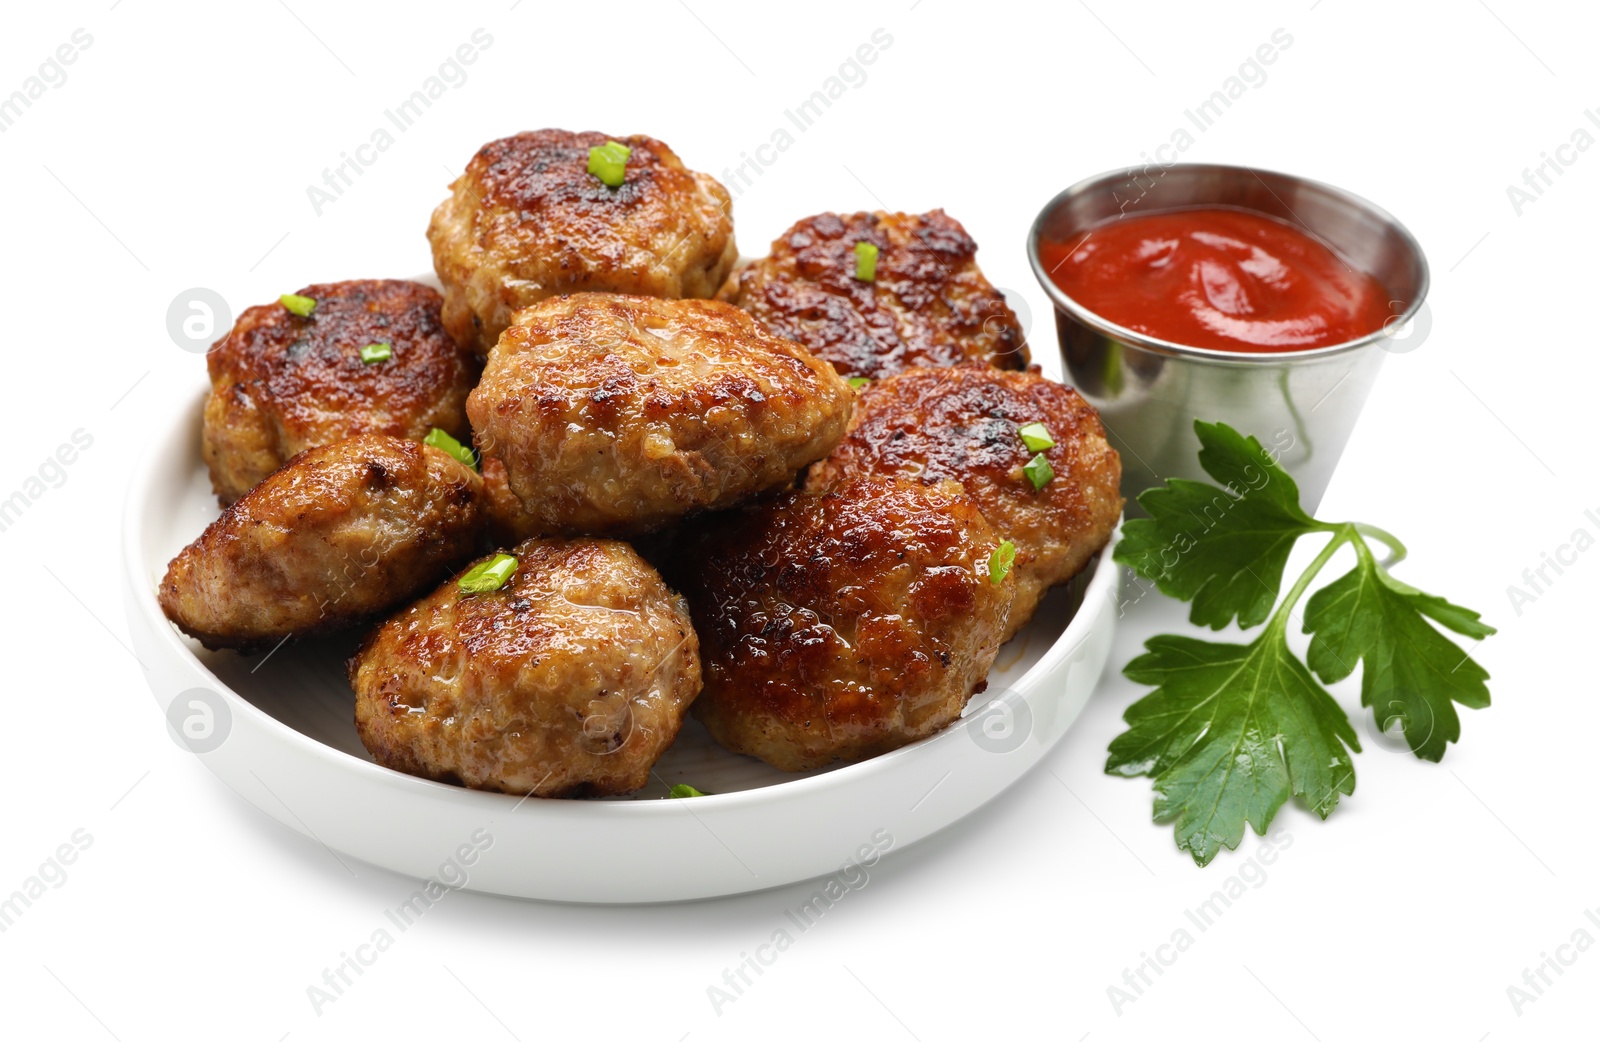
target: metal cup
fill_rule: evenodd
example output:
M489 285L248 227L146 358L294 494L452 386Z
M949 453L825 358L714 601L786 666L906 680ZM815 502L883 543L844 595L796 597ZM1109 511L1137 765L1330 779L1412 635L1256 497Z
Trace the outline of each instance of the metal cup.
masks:
M1136 494L1171 477L1211 480L1199 466L1193 420L1222 421L1281 453L1280 460L1299 485L1304 509L1316 510L1386 354L1416 346L1422 333L1410 326L1423 304L1429 281L1427 262L1416 239L1391 215L1355 195L1315 181L1276 172L1212 164L1179 164L1130 169L1089 178L1060 193L1043 208L1028 237L1028 253L1034 272L1055 306L1058 338L1069 380L1097 409L1123 464L1122 489L1134 514ZM1249 354L1189 346L1142 335L1098 316L1063 292L1042 265L1038 249L1041 238L1073 244L1092 226L1119 216L1203 206L1245 209L1284 221L1324 241L1353 266L1373 276L1388 293L1392 317L1383 329L1346 343L1305 350Z

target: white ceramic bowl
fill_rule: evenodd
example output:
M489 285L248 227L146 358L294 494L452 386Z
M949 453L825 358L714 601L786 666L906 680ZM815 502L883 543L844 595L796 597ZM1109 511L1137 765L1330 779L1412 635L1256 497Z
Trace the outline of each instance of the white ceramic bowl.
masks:
M169 560L219 513L198 450L202 393L159 434L131 483L124 520L125 600L132 637L154 695L187 746L227 785L278 821L341 854L422 879L516 897L583 902L655 902L694 899L765 889L832 873L876 850L904 848L976 810L1019 778L1057 742L1081 711L1105 665L1113 631L1116 569L1102 558L1074 583L1052 593L1029 628L1002 649L987 692L974 698L961 720L937 735L866 762L794 776L717 748L691 719L645 791L617 800L543 800L474 791L400 774L372 763L357 739L343 664L357 638L290 644L267 656L209 652L179 633L161 614L155 592ZM664 800L667 786L682 781L715 795Z

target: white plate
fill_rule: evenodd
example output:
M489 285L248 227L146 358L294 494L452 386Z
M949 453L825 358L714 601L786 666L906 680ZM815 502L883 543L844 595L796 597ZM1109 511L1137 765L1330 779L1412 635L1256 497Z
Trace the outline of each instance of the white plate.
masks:
M358 638L289 644L269 655L208 652L178 632L162 615L154 593L170 559L219 514L198 449L203 392L156 440L131 484L124 522L125 600L132 636L157 701L205 765L241 796L291 828L338 852L403 874L497 894L561 901L652 902L694 899L765 889L836 872L849 861L908 846L980 807L1018 779L1056 743L1080 712L1104 667L1112 638L1116 569L1100 560L1070 585L1051 594L1030 626L1002 649L987 692L974 698L960 721L933 737L862 763L792 775L719 749L692 718L659 765L652 786L630 798L599 801L527 799L460 788L391 771L372 762L357 738L343 664ZM663 800L667 786L682 781L714 794L704 798Z

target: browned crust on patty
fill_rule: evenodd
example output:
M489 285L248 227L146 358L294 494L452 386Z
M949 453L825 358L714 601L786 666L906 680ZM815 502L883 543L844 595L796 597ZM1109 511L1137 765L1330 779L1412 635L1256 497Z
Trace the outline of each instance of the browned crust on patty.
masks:
M805 487L818 492L861 477L905 477L928 482L959 480L1000 535L1015 543L1018 590L1007 638L1028 621L1047 589L1076 575L1107 542L1121 514L1120 459L1108 443L1097 412L1076 391L1041 375L1036 367L1021 373L970 365L944 369L914 369L871 385L861 390L849 430L828 458L811 467ZM1043 422L1056 444L1042 452L1056 476L1041 489L1035 489L1022 468L1037 454L1026 447L1017 433L1023 425Z
M412 774L494 791L545 796L616 795L645 786L653 765L673 741L701 684L698 643L683 600L626 543L591 539L534 539L514 547L518 570L497 592L463 595L454 578L374 631L348 665L356 696L355 719L362 742L380 764Z
M724 507L755 493L791 484L800 468L825 455L843 433L854 395L834 370L794 343L772 336L739 309L710 300L668 300L607 294L579 294L549 299L519 313L491 355L482 380L467 402L480 449L503 463L509 489L521 500L528 525L546 533L639 534L696 511Z
M709 519L686 535L673 556L702 641L706 686L695 712L724 748L759 757L784 770L800 770L873 756L936 732L958 717L970 694L981 689L1000 643L1014 591L1014 579L991 583L987 563L999 540L972 500L954 482L930 486L902 480L850 482L825 495L786 492Z
M667 145L651 137L549 129L522 133L483 145L433 215L428 232L437 273L445 288L444 321L453 334L487 354L516 310L557 294L596 291L678 298L712 298L737 259L728 192L713 177L687 169ZM622 185L611 189L587 171L589 149L615 139L631 148Z
M441 297L429 287L403 280L356 280L306 286L296 292L318 301L310 317L299 317L277 302L249 308L206 356L213 389L204 410L202 451L220 501L232 502L300 451L360 434L379 433L418 440L436 426L463 440L470 436L464 400L479 376L479 363L446 333L440 319ZM378 341L391 344L392 356L385 362L364 364L360 349Z
M947 366L963 362L978 362L1002 368L1021 368L1029 362L1024 332L1002 294L989 283L975 263L976 244L963 227L940 209L921 215L894 213L821 214L801 220L771 244L771 254L732 275L720 296L741 306L776 334L799 342L845 375L879 379L915 366ZM856 279L856 243L868 242L878 247L875 277L870 283Z
M180 629L209 647L247 649L350 627L394 607L433 583L474 549L482 528L480 476L445 453L420 443L371 433L305 451L232 504L171 562L157 594L164 612Z

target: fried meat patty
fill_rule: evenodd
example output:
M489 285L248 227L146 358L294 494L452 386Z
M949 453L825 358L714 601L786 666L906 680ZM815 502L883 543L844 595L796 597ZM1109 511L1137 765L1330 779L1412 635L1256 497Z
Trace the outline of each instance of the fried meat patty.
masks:
M714 738L730 751L756 756L783 770L800 770L877 755L933 733L957 718L972 692L982 688L1006 627L1016 581L1010 576L992 583L987 562L1000 541L971 498L954 482L932 485L890 478L846 483L826 494L782 493L708 519L688 533L676 555L705 660L705 689L694 710Z
M531 514L509 486L505 466L497 457L484 455L480 460L481 472L484 485L484 503L487 514L491 541L497 546L510 546L542 533L543 527L537 518Z
M929 482L959 480L999 535L1015 543L1017 587L1007 639L1029 620L1047 589L1076 575L1108 541L1122 510L1120 458L1107 442L1098 414L1077 392L1041 375L1036 367L1019 373L969 365L943 369L918 368L869 385L859 393L850 430L829 457L810 469L805 486L814 493L865 477L903 477ZM1037 490L1023 469L1037 453L1024 445L1018 429L1033 423L1043 424L1055 445L1041 450L1055 476Z
M592 539L533 539L516 546L517 570L504 586L494 592L463 595L454 579L376 629L348 665L360 739L380 764L415 775L509 793L545 796L604 795L627 793L646 785L651 768L673 741L702 684L698 645L684 602L626 543Z
M231 503L300 451L361 433L380 433L418 440L436 426L465 441L470 435L463 406L481 368L471 351L459 347L445 331L440 319L441 297L429 287L402 280L360 280L307 286L297 292L318 302L309 316L301 318L279 303L249 308L206 356L213 390L204 408L202 452L221 503ZM362 348L376 342L390 345L389 359L368 364L361 361Z
M749 315L729 305L707 300L669 300L601 294L577 294L549 299L519 313L492 353L467 406L479 448L504 464L509 489L522 501L529 524L544 534L637 534L694 511L728 506L746 496L791 483L801 467L826 455L845 430L854 394L833 369L791 342L765 333Z
M1029 362L1023 329L1002 295L984 276L975 262L976 244L962 226L939 209L921 215L894 213L821 214L799 221L772 244L770 255L734 273L719 295L750 312L773 333L799 342L848 377L882 378L915 366L948 366L965 361L1019 370ZM878 247L873 281L857 280L856 244L863 241Z
M446 453L420 443L380 434L367 434L305 451L233 503L172 561L158 591L162 610L179 628L211 648L251 648L352 625L400 604L438 581L455 564L473 552L482 528L480 476Z
M602 291L672 298L709 298L715 295L737 258L728 193L712 176L688 170L666 144L641 134L614 139L631 148L622 185L610 188L588 171L589 149L611 140L606 134L549 129L522 133L484 145L434 213L428 231L436 272L445 288L444 322L458 338L487 354L516 310L557 294Z

